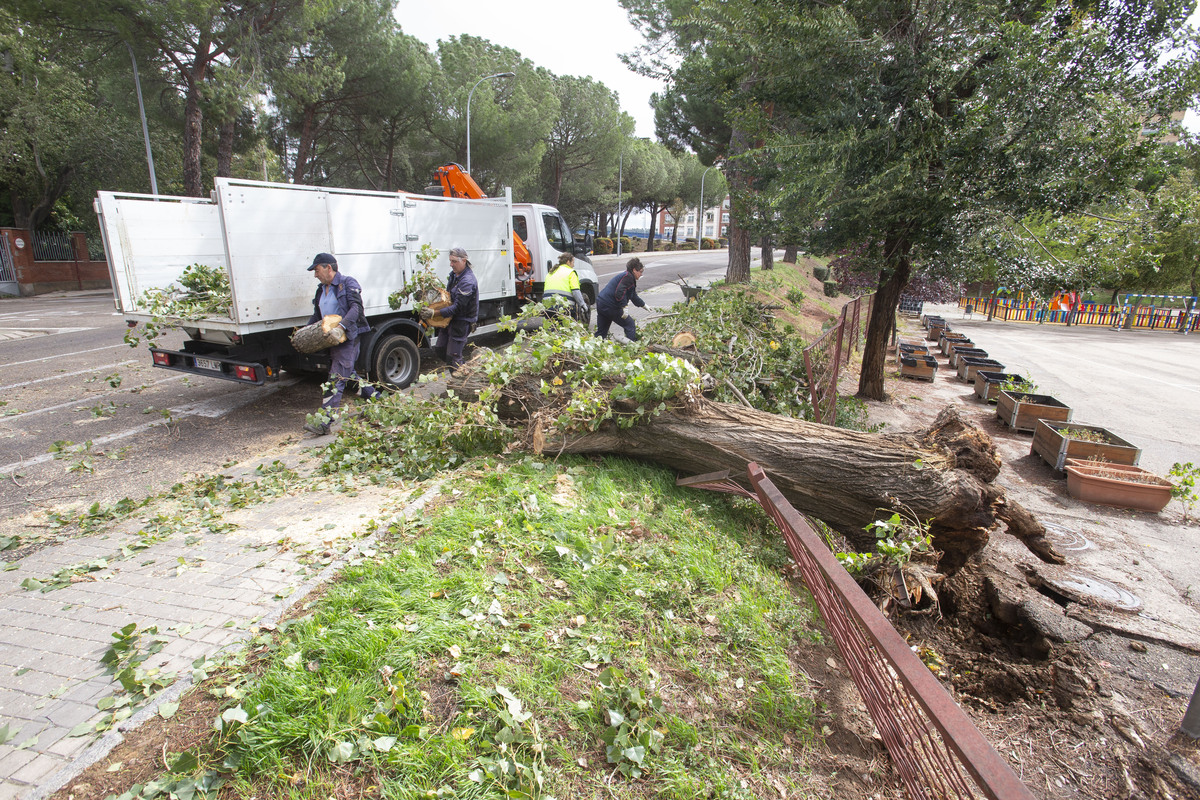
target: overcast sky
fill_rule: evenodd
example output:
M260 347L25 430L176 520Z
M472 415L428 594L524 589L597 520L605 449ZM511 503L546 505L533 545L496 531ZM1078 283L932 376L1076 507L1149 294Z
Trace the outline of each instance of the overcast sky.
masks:
M650 94L661 89L659 82L634 74L618 59L618 54L631 51L644 41L639 33L629 22L617 0L520 0L508 3L480 0L398 0L395 15L404 32L424 41L435 51L438 40L465 33L487 39L492 43L514 49L537 66L544 67L556 74L593 78L617 93L623 110L635 119L637 136L654 137L653 113L648 105Z

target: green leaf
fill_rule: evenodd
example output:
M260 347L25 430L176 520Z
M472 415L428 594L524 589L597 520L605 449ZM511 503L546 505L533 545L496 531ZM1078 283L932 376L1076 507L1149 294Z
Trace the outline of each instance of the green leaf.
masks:
M330 747L329 754L330 761L334 763L347 763L353 758L355 749L353 743L348 741L342 741L336 743Z
M178 710L180 704L177 702L161 703L158 708L158 713L161 718L166 719L173 717Z
M607 711L609 718L609 723L613 728L618 727L624 723L626 718L619 710L609 708Z
M172 760L168 762L168 767L170 772L179 774L192 772L199 767L199 760L197 755L191 751L186 751L175 756Z

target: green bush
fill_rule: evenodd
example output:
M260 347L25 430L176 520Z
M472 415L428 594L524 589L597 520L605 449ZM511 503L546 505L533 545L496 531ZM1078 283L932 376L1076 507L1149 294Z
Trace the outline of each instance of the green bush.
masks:
M679 244L676 249L679 250L697 250L698 248L697 242L693 239L689 239L684 242Z
M593 253L597 255L606 255L614 252L614 243L612 239L608 238L595 238L593 241Z
M700 250L708 250L719 249L719 246L716 241L707 237L701 239Z
M813 268L813 274L814 278L822 282L829 280L830 270L828 266L817 266Z
M659 243L658 248L665 252L668 251L672 251L676 249L676 243L669 241L663 241Z
M627 236L620 236L621 253L633 252L637 249L632 238Z
M724 248L728 246L728 240L726 237L722 237L717 240L720 248Z
M788 290L786 297L788 301L797 306L802 305L805 298L804 292L797 288L793 288Z
M826 280L824 283L824 295L833 298L839 296L839 288L837 282L833 280Z

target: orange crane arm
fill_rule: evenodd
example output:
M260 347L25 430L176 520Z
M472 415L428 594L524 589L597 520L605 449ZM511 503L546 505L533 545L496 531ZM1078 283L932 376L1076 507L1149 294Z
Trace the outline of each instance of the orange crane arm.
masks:
M469 174L457 162L440 166L434 173L434 178L441 185L444 197L478 199L487 197ZM518 274L523 271L532 273L532 258L526 245L514 229L513 233L514 255Z

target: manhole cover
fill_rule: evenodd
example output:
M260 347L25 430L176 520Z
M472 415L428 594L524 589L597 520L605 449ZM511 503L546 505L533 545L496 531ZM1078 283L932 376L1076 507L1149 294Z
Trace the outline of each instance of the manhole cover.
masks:
M1093 542L1079 532L1058 524L1042 521L1048 536L1053 542L1057 549L1065 551L1080 551L1097 548Z
M1117 610L1136 611L1142 607L1142 601L1136 595L1104 579L1080 571L1053 567L1049 565L1039 565L1038 574L1045 586L1074 601L1087 605L1103 605Z

